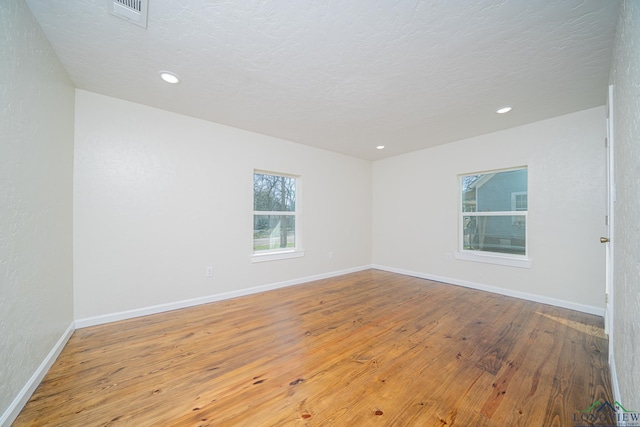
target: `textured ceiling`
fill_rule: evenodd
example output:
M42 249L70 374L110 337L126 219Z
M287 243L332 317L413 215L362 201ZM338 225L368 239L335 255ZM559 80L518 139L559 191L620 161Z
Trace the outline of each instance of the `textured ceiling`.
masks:
M26 0L77 87L91 91L354 156L374 160L604 104L619 2L611 0L362 0L254 1L220 0L149 0L148 28L144 29L108 14L106 0ZM158 71L167 69L181 76L182 83L171 86L159 80ZM514 105L512 113L496 115L494 109L505 104ZM386 150L375 150L376 145L386 145Z

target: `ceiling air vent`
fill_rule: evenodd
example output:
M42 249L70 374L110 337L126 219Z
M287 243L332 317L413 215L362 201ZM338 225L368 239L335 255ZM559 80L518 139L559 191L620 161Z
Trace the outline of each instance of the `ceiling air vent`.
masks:
M109 12L113 15L145 28L147 27L147 14L148 0L107 0Z

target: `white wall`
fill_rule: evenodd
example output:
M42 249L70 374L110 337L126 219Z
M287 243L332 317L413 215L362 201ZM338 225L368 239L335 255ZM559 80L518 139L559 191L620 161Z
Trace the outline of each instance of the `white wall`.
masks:
M616 170L615 168L617 195L615 217L615 234L612 239L615 243L613 321L612 327L616 376L619 383L621 403L627 408L640 410L640 365L637 354L640 347L640 224L639 218L640 206L640 60L640 2L628 0L623 2L619 18L611 74L611 81L614 86L613 111Z
M373 264L387 268L418 273L451 282L495 287L508 293L522 293L540 296L553 302L570 302L572 306L594 312L601 312L604 306L604 246L597 241L604 231L605 193L604 107L592 109L375 162L373 168ZM533 263L530 269L493 265L461 260L446 261L445 254L458 250L458 174L528 165L529 187L529 214L528 219L529 253Z
M73 319L72 275L72 198L74 89L67 75L24 1L20 0L3 0L0 4L0 272L0 425L11 421L23 403L20 398L30 395L20 391L38 371L43 374L42 365L59 340L70 333Z
M371 256L371 166L370 162L79 90L76 94L76 126L74 196L74 289L76 319L83 319L334 272L369 265ZM303 246L307 253L301 258L251 264L252 244L253 168L301 175ZM214 278L204 277L207 265L214 266Z

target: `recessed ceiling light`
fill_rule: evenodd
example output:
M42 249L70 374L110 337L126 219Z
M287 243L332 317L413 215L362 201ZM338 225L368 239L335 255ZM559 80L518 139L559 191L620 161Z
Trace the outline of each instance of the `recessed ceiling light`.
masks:
M173 84L176 84L180 82L180 80L176 74L166 71L160 71L160 76L165 82Z
M380 145L375 147L377 148L375 149L381 150L385 148L385 147L384 145Z
M508 112L512 110L512 107L510 106L504 106L496 110L496 113L501 114L507 113Z

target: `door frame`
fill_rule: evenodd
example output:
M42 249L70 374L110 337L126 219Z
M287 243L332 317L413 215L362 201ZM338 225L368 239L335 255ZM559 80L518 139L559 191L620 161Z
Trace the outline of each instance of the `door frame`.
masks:
M615 234L614 230L615 216L615 204L616 198L614 150L614 113L613 102L614 86L609 84L607 100L606 141L606 169L607 191L606 226L607 236L609 240L606 244L606 254L605 269L606 273L605 284L605 331L609 336L609 358L613 353L613 341L614 329L612 320L614 315L614 284Z

